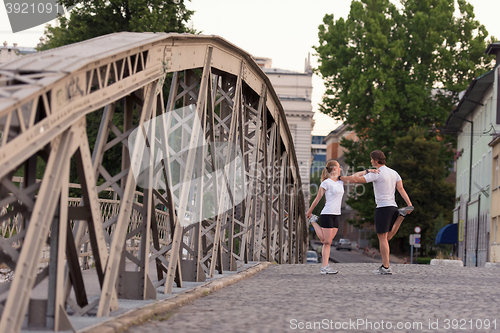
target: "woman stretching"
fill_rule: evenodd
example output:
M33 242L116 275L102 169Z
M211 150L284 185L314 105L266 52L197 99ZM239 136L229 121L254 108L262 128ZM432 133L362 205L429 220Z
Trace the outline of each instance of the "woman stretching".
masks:
M338 231L339 223L339 217L341 213L341 204L344 191L343 181L338 180L341 170L339 163L334 160L329 160L322 172L320 188L316 197L306 214L308 220L311 218L313 210L325 193L326 199L325 206L321 212L320 219L321 226L315 222L311 222L318 237L322 244L322 263L321 274L337 274L338 270L333 270L329 265L330 248L333 239Z
M312 225L316 233L322 244L322 263L321 274L337 274L338 270L333 270L329 265L330 248L333 239L337 233L339 225L339 217L341 213L341 205L344 192L344 183L339 178L342 169L336 160L329 160L322 172L320 188L316 197L306 214L307 219ZM313 210L321 199L324 194L326 198L325 205L320 215L320 225L314 221L310 220ZM354 176L365 174L366 171L361 171ZM365 170L377 173L377 170Z

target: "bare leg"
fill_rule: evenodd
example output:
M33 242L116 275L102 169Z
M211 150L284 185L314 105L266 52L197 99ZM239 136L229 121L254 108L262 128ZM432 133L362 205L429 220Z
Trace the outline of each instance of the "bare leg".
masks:
M325 238L323 231L323 228L320 227L318 223L314 222L311 223L321 243L323 243L323 242Z
M389 256L390 250L388 240L388 233L383 233L381 234L377 234L379 241L379 248L383 262L384 267L389 268L390 266L389 260Z
M322 243L323 243L322 250L322 267L326 267L329 263L330 250L332 241L336 234L338 229L336 228L321 228L323 233L326 237Z
M405 217L399 215L392 229L388 232L388 236L387 237L388 241L392 239L397 232L403 221Z

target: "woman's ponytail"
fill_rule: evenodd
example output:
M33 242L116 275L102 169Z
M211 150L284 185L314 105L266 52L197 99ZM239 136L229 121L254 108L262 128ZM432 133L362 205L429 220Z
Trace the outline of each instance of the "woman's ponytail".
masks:
M325 168L323 169L321 177L321 182L322 182L330 177L330 176L333 171L334 166L338 166L340 164L335 160L329 160L327 163Z

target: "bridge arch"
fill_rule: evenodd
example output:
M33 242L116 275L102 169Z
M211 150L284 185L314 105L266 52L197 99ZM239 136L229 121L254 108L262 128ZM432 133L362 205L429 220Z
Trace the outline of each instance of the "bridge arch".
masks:
M216 271L236 270L238 263L263 260L284 263L305 263L307 235L304 197L293 143L282 106L269 80L249 54L220 37L202 35L124 32L110 35L23 57L0 66L0 202L2 230L0 260L14 272L12 281L0 284L0 302L2 309L0 332L19 332L29 307L45 314L40 321L56 331L71 327L67 313L80 316L96 310L98 316L106 316L117 307L117 298L147 299L156 297L156 288L162 287L165 293L171 293L174 283L180 287L183 281L202 281ZM82 252L93 259L101 289L99 297L92 301L86 291L79 262ZM47 280L48 299L38 303L29 299L33 288ZM91 116L101 118L95 136L87 133L87 119ZM47 248L48 265L40 270L41 254ZM150 265L156 265L156 277L150 276ZM38 320L28 314L29 322Z

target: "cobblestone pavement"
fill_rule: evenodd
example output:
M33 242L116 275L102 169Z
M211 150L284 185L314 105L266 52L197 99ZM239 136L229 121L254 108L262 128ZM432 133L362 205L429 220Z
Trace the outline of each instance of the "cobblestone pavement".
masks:
M224 288L163 316L161 321L152 321L130 328L129 332L153 333L164 332L282 332L315 331L386 332L471 332L500 331L500 268L442 267L426 265L392 265L394 276L376 276L370 272L378 268L378 264L363 263L359 264L333 264L334 268L340 270L338 275L319 275L320 264L294 265L273 265L249 278Z

